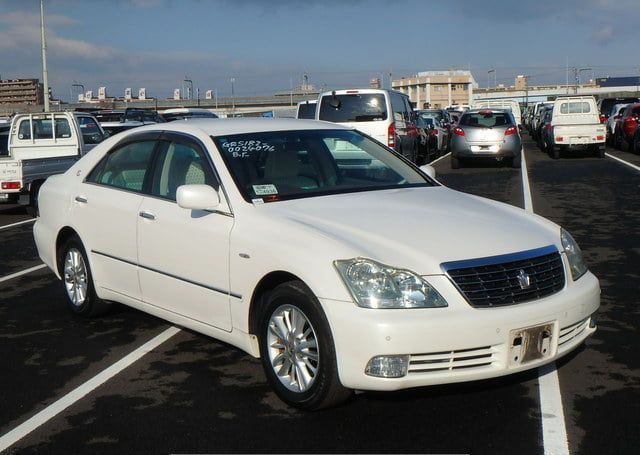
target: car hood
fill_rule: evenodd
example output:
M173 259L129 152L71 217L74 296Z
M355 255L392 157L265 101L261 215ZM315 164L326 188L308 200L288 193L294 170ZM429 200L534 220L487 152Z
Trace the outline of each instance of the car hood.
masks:
M393 266L409 269L423 275L442 274L440 264L444 262L485 257L518 252L550 245L560 246L560 231L558 226L545 219L509 205L451 190L445 187L425 187L419 188L373 191L316 197L266 204L262 208L277 216L282 222L313 231L314 242L321 238L341 243L345 256L331 259L346 259L352 257L366 257ZM333 244L327 251L336 251Z

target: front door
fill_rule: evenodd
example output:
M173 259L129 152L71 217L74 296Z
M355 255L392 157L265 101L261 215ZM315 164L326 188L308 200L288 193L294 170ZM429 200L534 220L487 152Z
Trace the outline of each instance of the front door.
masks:
M179 186L187 184L207 184L219 190L219 184L203 146L196 140L188 136L164 133L157 158L150 196L144 198L138 215L139 257L139 275L143 298L146 303L189 318L227 331L231 331L229 276L229 239L234 220L220 190L222 202L220 211L213 212L182 209L176 202L176 191Z

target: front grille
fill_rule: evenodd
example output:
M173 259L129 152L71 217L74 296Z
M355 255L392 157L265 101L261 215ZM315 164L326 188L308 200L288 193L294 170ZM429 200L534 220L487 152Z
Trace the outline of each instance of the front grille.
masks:
M481 368L491 366L495 360L496 348L489 346L475 348L446 351L418 354L411 354L410 359L408 373L433 373L446 371Z
M511 305L538 299L551 295L561 290L564 286L565 280L563 266L560 254L555 247L547 247L510 255L464 261L459 261L442 264L443 268L470 304L475 307L490 307ZM530 284L526 287L526 277Z

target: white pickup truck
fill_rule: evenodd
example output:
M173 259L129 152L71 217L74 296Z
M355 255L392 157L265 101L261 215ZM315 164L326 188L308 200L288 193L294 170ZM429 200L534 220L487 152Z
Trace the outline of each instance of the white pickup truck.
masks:
M106 135L94 117L88 114L76 112L52 112L54 113L20 114L13 117L7 138L6 147L0 147L0 202L17 202L23 205L28 205L31 213L37 213L37 202L38 190L48 176L63 173L83 155L104 139Z
M573 97L558 97L554 102L548 138L548 149L552 158L556 159L560 157L560 153L564 151L582 150L587 149L592 151L598 156L604 159L606 134L605 125L600 123L599 114L595 98L591 96L577 96Z

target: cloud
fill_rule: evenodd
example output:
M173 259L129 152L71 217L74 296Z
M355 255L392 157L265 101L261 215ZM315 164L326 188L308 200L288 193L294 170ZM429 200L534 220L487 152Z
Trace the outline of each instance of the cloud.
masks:
M613 41L615 36L615 32L614 27L610 24L605 24L593 33L592 37L594 41L598 44L603 46L609 44Z

